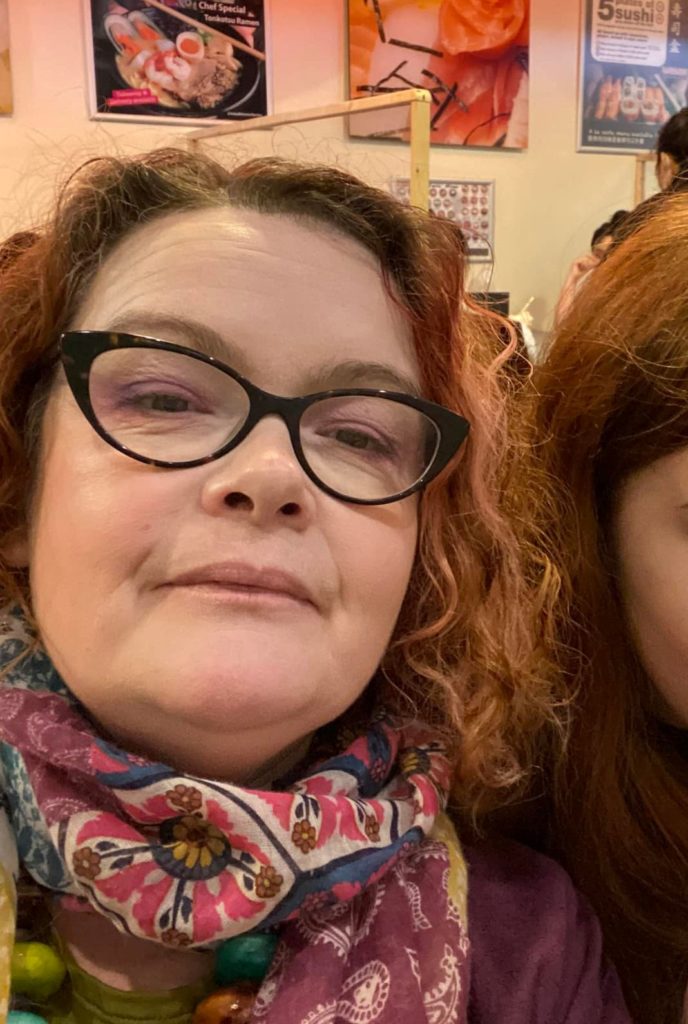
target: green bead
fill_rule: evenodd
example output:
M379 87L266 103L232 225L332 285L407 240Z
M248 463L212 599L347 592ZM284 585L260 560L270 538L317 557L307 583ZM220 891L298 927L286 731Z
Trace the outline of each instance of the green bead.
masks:
M47 1022L44 1018L30 1012L16 1011L10 1011L7 1018L7 1024L47 1024Z
M11 965L11 988L14 993L28 997L37 1002L44 1002L57 992L63 983L66 971L63 961L52 947L38 942L20 942L15 944L12 954Z
M277 936L269 933L254 933L239 936L224 943L217 951L215 963L215 977L218 985L227 986L238 981L261 981L269 970L278 941Z

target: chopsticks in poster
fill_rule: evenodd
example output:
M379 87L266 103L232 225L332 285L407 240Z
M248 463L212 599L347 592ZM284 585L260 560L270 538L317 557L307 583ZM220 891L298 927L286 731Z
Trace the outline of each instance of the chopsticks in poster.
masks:
M178 10L168 6L158 0L145 0L147 6L155 8L203 33L210 34L230 42L233 48L249 54L258 60L266 61L266 54L235 38L230 36L211 26L201 23Z

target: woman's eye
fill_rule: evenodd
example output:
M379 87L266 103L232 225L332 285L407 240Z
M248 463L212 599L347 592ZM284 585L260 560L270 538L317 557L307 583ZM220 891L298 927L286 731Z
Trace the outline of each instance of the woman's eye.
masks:
M362 449L372 447L374 443L374 439L367 435L356 431L343 429L337 431L335 436L338 441L351 447Z
M142 409L169 413L186 412L190 411L190 405L189 400L177 395L158 393L139 396L134 400L134 405Z
M340 444L353 449L379 454L383 454L387 455L391 453L391 447L384 439L354 428L340 428L333 431L331 436Z

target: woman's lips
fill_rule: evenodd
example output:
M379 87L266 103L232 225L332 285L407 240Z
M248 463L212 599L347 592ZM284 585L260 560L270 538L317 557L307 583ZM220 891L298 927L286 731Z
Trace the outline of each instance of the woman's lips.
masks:
M249 604L263 604L282 605L286 603L297 603L318 609L318 604L311 589L301 579L290 573L275 567L258 567L238 562L223 562L204 565L184 571L166 582L163 586L187 589L205 593L218 599Z

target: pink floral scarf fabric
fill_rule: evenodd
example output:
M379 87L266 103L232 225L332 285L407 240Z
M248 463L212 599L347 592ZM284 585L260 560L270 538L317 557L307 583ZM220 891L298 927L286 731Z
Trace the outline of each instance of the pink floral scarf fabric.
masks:
M122 931L175 947L208 947L247 931L279 927L282 942L253 1012L256 1019L319 1024L418 1021L446 1024L465 1020L468 970L468 942L456 874L459 848L441 820L449 782L449 766L444 746L424 725L379 716L364 734L350 737L343 749L277 790L254 790L178 773L169 766L134 757L101 738L40 649L30 649L21 619L9 617L2 624L0 666L7 666L0 689L0 779L22 862L37 882L106 916Z

